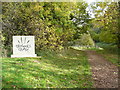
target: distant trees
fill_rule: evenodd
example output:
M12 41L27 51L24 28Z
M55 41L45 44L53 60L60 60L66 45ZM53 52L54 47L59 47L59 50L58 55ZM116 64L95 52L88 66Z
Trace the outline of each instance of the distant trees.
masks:
M119 28L118 23L119 19L118 21L119 17L118 4L117 2L110 2L112 3L108 2L98 2L97 4L96 2L96 7L94 9L95 17L92 22L94 26L94 28L98 28L99 30L100 31L93 35L97 35L97 39L99 36L99 40L103 42L110 43L116 43L118 42Z

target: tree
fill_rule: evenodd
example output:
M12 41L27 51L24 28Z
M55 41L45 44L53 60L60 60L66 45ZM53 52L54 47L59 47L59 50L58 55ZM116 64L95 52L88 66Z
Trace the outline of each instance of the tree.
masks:
M98 7L95 11L95 18L93 22L94 23L94 27L96 27L100 29L99 36L100 41L102 41L108 43L117 43L118 41L118 15L119 17L118 11L118 7L117 2L113 2L109 3L105 2L99 2L95 5Z
M67 3L63 2L59 3L55 2L44 2L36 3L24 2L20 3L16 2L18 3L3 3L3 13L2 17L3 21L3 32L2 30L3 35L5 38L4 42L4 46L7 48L10 47L11 49L12 45L12 36L15 35L34 35L36 38L36 48L38 49L45 48L54 49L59 48L59 49L66 44L66 42L72 38L75 31L74 29L75 27L73 23L70 19L70 14L74 9L76 5L75 3Z
M76 31L74 35L74 39L78 39L80 36L80 34L87 33L87 31L89 31L90 26L91 28L90 20L91 22L90 15L89 16L88 11L86 9L88 6L89 5L85 2L77 2L77 8L72 12L70 16L72 21L73 21L75 26L76 26L76 30L75 28Z

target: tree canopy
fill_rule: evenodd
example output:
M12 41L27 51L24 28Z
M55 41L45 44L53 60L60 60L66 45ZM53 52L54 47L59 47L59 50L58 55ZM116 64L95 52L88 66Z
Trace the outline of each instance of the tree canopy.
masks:
M100 41L108 43L117 43L118 39L117 36L119 35L118 20L119 17L118 4L117 2L110 2L112 3L104 2L95 2L97 3L91 5L92 11L92 13L96 16L92 19L89 11L85 10L88 8L88 4L84 2L8 2L10 3L4 2L3 5L2 12L3 10L2 17L2 24L3 28L2 33L3 43L6 48L11 47L12 47L12 36L15 35L34 35L36 40L36 49L38 49L47 48L56 50L57 49L61 49L65 46L67 46L68 42L80 39L80 37L85 37L82 35L86 35L87 33L90 38L91 36L94 41Z
M103 42L112 43L117 43L118 39L119 32L118 34L119 28L118 24L119 14L119 10L118 12L119 8L118 10L119 7L117 2L110 2L112 3L108 2L99 2L98 4L97 2L95 7L99 7L95 9L94 7L95 18L92 22L94 26L94 28L97 28L98 29L97 34L98 34L98 38L96 38Z

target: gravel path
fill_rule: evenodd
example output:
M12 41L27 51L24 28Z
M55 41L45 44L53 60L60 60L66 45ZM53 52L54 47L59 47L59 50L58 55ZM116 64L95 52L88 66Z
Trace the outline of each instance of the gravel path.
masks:
M92 75L94 84L94 88L118 88L118 67L114 65L110 62L106 60L100 55L98 54L94 51L84 51L86 52L88 56L89 62L91 66Z

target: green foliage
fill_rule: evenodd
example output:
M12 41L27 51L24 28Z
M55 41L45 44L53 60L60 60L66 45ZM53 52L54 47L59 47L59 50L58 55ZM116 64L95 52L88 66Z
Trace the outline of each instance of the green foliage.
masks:
M89 34L83 33L85 34L81 34L80 39L79 39L75 41L77 45L81 45L90 46L94 46L95 45L93 40L90 35L91 34Z
M111 43L116 43L117 41L115 40L118 40L117 36L113 34L110 30L106 31L102 31L99 35L99 39L104 42Z
M90 20L91 22L90 16L88 12L89 11L86 11L87 6L88 8L88 4L84 2L78 2L77 4L77 8L73 11L74 12L70 14L72 15L70 15L72 20L74 21L74 25L76 26L75 31L76 31L74 35L74 39L78 39L80 35L81 34L86 33L89 29L91 26Z
M92 22L94 26L94 28L98 28L100 29L99 36L99 40L103 42L110 43L118 43L119 30L118 21L119 15L119 11L118 7L119 9L117 2L110 2L112 3L104 2L98 2L97 4L96 2L96 7L99 7L99 9L97 8L95 9L94 7L95 18Z
M120 66L119 57L119 53L118 55L119 51L117 45L104 43L98 43L95 45L102 47L103 48L102 52L101 50L97 50L97 52L103 56L108 60L113 63L119 66Z
M3 70L2 75L2 81L3 79L2 86L4 88L17 88L15 89L22 88L91 88L92 86L92 81L90 69L89 62L88 64L87 58L84 52L71 49L67 50L65 50L58 54L57 54L53 52L46 52L42 51L40 54L42 58L3 58L2 67Z
M90 30L89 28L89 32L90 34L92 39L96 42L100 42L99 36L100 34L100 29L98 28L94 29L96 28L91 28Z
M73 23L70 19L70 14L74 9L76 6L76 4L74 3L67 3L63 2L59 3L55 2L41 2L37 3L23 2L15 3L3 3L3 9L2 7L3 12L2 16L3 22L3 29L2 33L5 39L4 41L4 45L7 49L7 47L12 47L12 36L15 35L34 35L36 38L36 49L48 48L51 49L60 49L65 45L68 40L71 40L75 31L74 29L75 27Z

